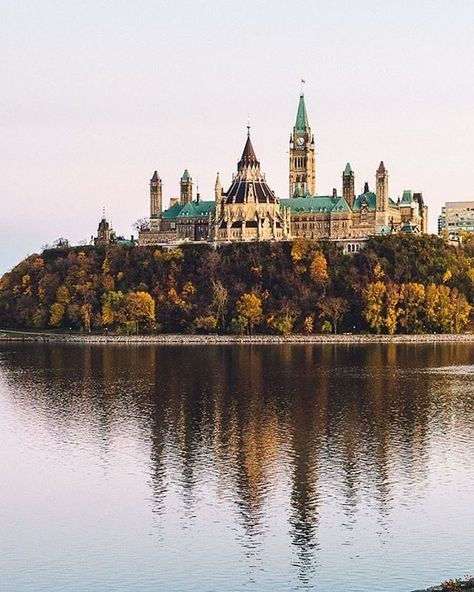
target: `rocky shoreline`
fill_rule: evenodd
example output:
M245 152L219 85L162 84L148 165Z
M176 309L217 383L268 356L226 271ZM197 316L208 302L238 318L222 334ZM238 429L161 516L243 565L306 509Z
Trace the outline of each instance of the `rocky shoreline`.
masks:
M474 591L474 578L470 578L463 581L458 580L454 580L448 581L438 586L431 587L426 589L422 589L413 591L414 592L455 592L460 591L470 592Z
M266 335L239 336L235 335L207 335L173 334L145 335L68 334L7 332L0 330L0 341L47 342L61 343L134 344L177 344L181 345L248 344L345 344L349 345L358 344L387 343L412 344L437 343L474 342L474 333L456 335L452 334L391 335L364 335L360 334L324 335L292 335L288 336Z

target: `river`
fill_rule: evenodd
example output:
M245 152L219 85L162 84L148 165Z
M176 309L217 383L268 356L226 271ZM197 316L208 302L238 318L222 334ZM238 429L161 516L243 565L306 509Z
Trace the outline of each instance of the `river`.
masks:
M334 345L121 345L0 343L0 590L7 592L162 592L277 592L303 590L361 592L405 592L474 572L474 476L474 348L470 343Z

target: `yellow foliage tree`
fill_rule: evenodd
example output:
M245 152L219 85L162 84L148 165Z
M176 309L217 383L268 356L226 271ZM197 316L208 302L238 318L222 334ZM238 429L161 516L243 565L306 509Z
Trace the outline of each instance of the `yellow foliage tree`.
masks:
M384 325L384 305L386 293L386 287L384 283L380 281L368 284L368 285L363 294L365 302L364 317L369 325L377 334L380 333Z
M51 305L50 310L50 314L49 325L52 327L59 327L61 324L64 316L65 310L65 304L58 302L56 302Z
M256 295L252 293L244 293L239 299L236 304L236 311L238 315L246 319L248 323L248 329L250 335L254 327L261 319L262 315L262 300Z
M137 292L129 292L126 297L126 308L127 320L135 324L137 334L141 326L149 327L155 320L155 304L154 300L150 294L146 292L139 291Z
M325 287L329 279L327 261L325 256L321 253L316 253L313 257L311 261L309 272L310 272L310 276L315 285L319 287Z
M414 334L422 331L424 326L424 318L425 312L424 308L425 300L425 288L423 284L413 282L401 285L400 291L399 312L399 327L406 333L410 333Z

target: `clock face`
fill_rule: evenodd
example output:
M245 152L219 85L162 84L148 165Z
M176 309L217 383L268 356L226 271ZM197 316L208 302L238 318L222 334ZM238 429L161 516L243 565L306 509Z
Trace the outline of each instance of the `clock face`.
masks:
M303 146L305 141L303 137L298 137L296 141L297 145L299 146Z

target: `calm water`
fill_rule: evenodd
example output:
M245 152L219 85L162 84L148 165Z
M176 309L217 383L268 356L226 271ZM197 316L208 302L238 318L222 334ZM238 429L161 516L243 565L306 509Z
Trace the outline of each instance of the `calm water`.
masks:
M0 590L5 592L100 592L317 591L403 592L474 572L474 476L474 350L469 344L338 346L109 346L0 344Z

